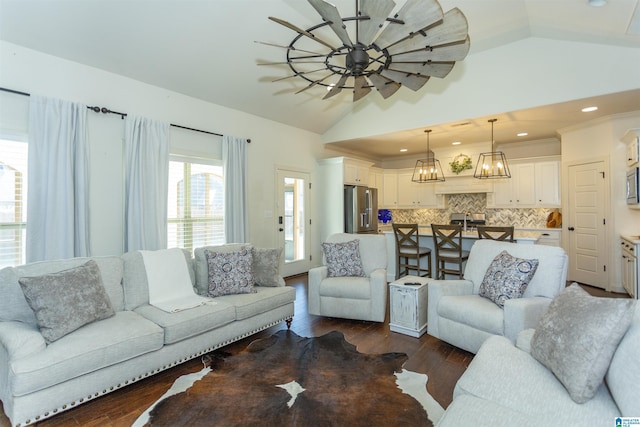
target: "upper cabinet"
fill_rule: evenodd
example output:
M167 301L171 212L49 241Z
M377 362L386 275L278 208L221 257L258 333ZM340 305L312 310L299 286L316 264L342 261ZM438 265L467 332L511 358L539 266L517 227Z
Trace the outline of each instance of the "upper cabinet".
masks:
M436 194L436 187L434 183L417 183L412 181L413 173L413 169L402 169L397 171L397 208L444 208L444 196Z
M385 170L383 174L383 192L382 199L379 195L379 206L383 208L393 209L398 207L398 176L397 172Z
M493 192L487 194L487 206L494 208L504 207L511 208L554 207L560 207L560 160L554 159L531 162L524 162L514 161L509 163L511 178L493 180Z
M638 165L640 158L640 129L629 129L623 136L621 140L626 143L626 161L627 167L633 167Z
M370 169L373 163L352 159L344 158L343 162L344 172L344 184L351 185L369 186L370 176Z

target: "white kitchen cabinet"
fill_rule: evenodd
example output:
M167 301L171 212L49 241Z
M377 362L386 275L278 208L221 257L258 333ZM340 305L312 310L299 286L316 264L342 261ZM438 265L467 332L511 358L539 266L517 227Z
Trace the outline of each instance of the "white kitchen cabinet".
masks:
M354 185L369 186L370 174L370 168L372 163L351 159L345 158L343 162L344 174L344 184Z
M535 186L536 203L537 207L560 207L561 202L560 197L560 161L546 161L544 162L535 163L535 177L536 181Z
M388 208L392 209L398 207L398 174L394 171L387 171L385 170L383 174L383 194L381 199L379 196L379 206L383 208Z
M444 204L442 195L436 195L435 188L435 183L417 183L412 181L413 169L401 171L397 175L397 204L399 208L429 208L440 207Z
M623 136L620 140L626 143L626 161L627 167L633 167L638 165L640 158L640 129L629 129Z
M560 160L548 160L535 162L510 162L511 178L498 179L494 180L493 192L487 195L487 206L493 208L505 207L510 208L555 207L560 207Z

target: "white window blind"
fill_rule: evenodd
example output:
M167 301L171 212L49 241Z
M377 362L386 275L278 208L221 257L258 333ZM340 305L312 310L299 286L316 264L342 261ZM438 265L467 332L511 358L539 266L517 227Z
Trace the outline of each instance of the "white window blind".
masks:
M203 163L190 159L182 159L172 156L169 167L168 222L168 247L179 247L191 250L202 246L223 244L225 240L224 233L224 187L222 166Z
M18 265L25 263L26 220L27 208L27 187L28 143L19 141L0 139L0 268Z

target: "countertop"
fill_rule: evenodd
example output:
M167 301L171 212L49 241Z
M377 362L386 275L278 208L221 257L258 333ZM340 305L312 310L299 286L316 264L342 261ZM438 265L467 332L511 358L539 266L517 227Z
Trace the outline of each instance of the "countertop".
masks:
M535 242L541 237L542 233L539 231L514 231L514 239L518 241L531 241ZM419 235L422 237L432 237L432 230L430 226L419 226ZM473 230L474 231L463 231L462 234L463 239L478 239L477 231ZM382 233L387 234L393 234L393 230L391 226L381 226L379 229Z
M624 234L620 236L634 244L640 244L640 235L624 235Z

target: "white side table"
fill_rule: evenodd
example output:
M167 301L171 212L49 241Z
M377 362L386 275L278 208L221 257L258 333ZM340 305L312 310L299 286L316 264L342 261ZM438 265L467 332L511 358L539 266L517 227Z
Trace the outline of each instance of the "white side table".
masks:
M420 337L427 331L427 324L428 282L434 279L414 276L405 276L389 284L390 286L390 330L396 332L415 337ZM420 283L420 285L405 285L405 283Z

